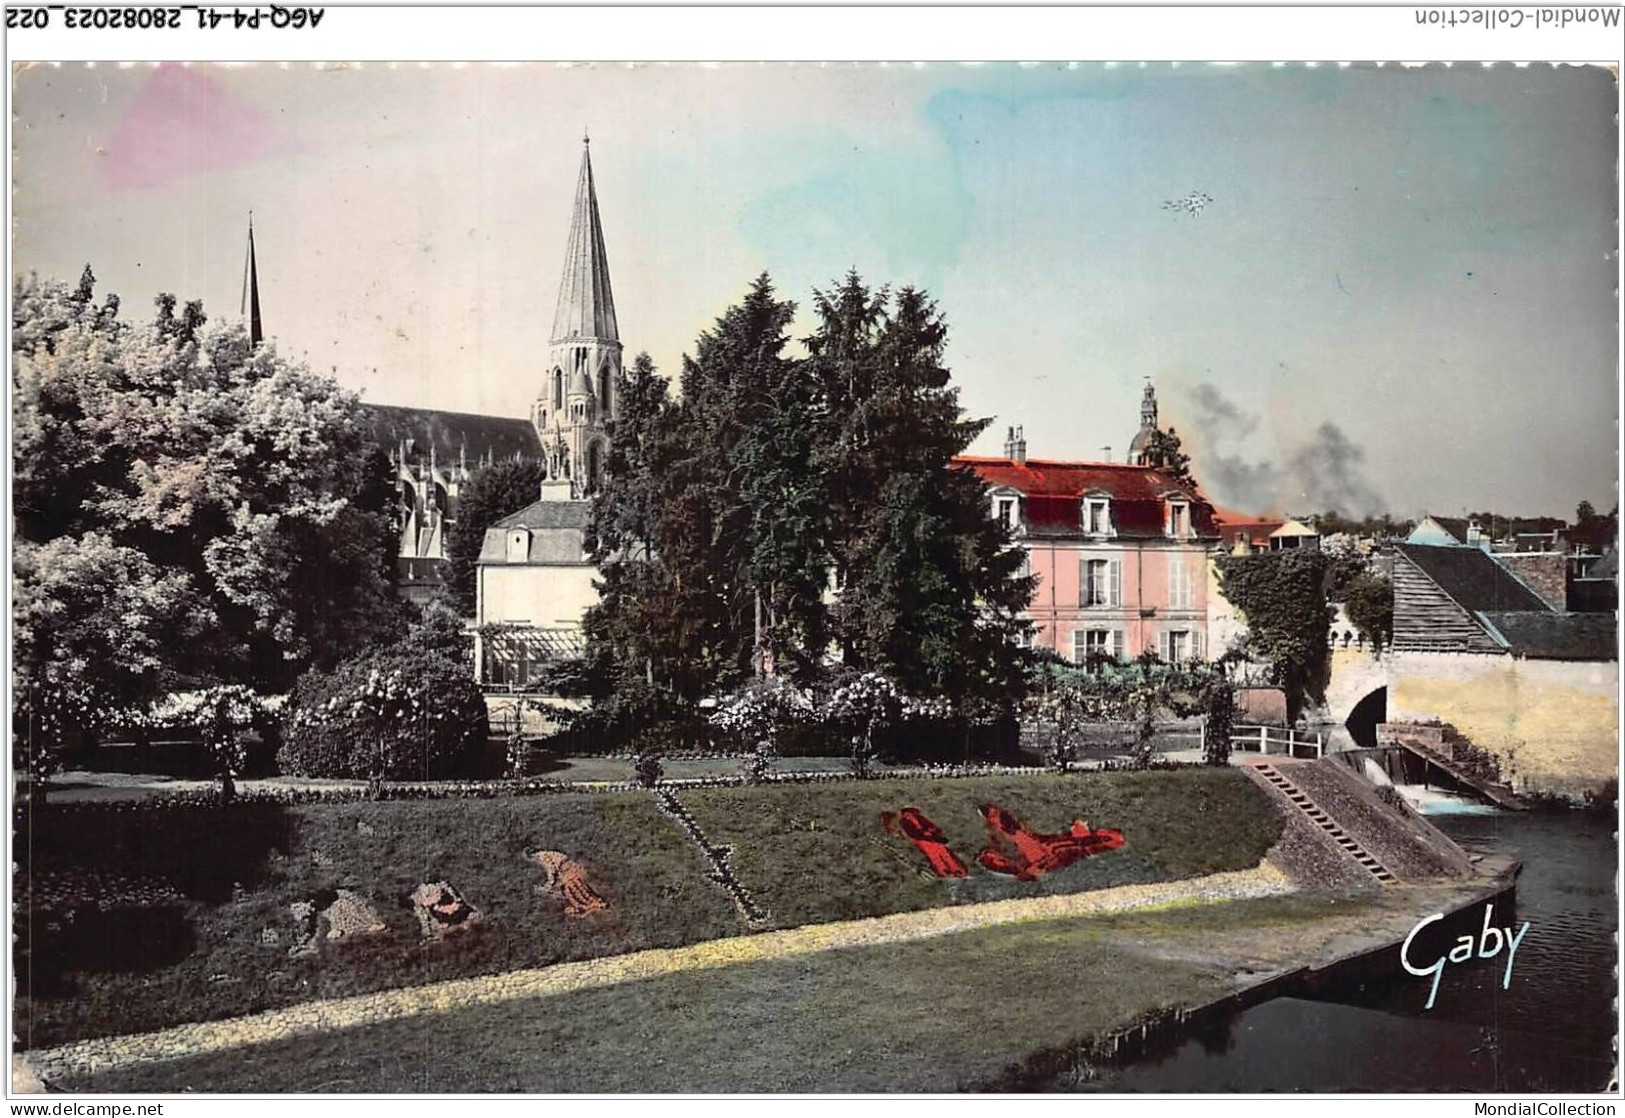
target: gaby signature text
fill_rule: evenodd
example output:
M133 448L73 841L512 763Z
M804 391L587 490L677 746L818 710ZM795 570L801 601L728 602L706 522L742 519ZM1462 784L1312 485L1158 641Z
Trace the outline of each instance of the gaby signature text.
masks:
M1428 965L1419 966L1412 960L1412 946L1419 933L1430 924L1444 919L1444 914L1437 913L1425 918L1412 928L1401 947L1401 964L1408 973L1419 976L1432 975L1432 986L1424 1009L1431 1009L1437 996L1443 971L1448 964L1466 963L1475 957L1486 959L1499 955L1504 948L1506 952L1506 962L1502 980L1503 989L1509 988L1516 952L1530 926L1526 920L1514 935L1511 925L1504 929L1492 925L1493 904L1486 904L1482 929L1477 937L1465 935L1458 937L1452 949Z

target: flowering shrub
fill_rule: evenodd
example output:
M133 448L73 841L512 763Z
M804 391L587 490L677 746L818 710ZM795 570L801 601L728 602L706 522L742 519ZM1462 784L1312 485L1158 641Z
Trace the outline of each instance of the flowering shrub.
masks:
M851 674L840 680L823 696L818 708L819 715L848 735L851 746L851 766L854 775L863 778L869 775L875 755L874 739L876 732L896 723L904 713L905 697L891 680L875 671Z
M28 680L19 679L14 698L14 759L18 769L36 778L42 778L61 768L65 752L94 740L97 734L120 719L122 711L104 692L87 682L85 676L67 668L53 665Z
M288 703L278 761L283 773L309 776L363 778L373 781L433 778L452 774L479 754L487 733L487 708L465 665L450 657L404 643L355 658L328 672L311 671L302 677Z
M196 731L213 759L220 780L222 797L229 800L235 793L235 778L241 773L247 758L244 736L280 705L279 698L265 699L246 686L234 684L214 686L203 690L167 694L136 718L149 729Z
M735 738L749 750L741 766L742 773L748 783L758 783L767 777L771 761L779 752L779 736L789 727L811 721L814 714L814 703L808 694L785 679L777 676L754 680L721 699L707 714L707 721L715 728Z

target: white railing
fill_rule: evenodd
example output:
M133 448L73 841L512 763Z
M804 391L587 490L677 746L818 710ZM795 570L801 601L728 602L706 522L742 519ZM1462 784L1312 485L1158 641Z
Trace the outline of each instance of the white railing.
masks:
M1232 726L1231 751L1316 759L1324 756L1324 741L1321 734L1287 728L1263 726Z

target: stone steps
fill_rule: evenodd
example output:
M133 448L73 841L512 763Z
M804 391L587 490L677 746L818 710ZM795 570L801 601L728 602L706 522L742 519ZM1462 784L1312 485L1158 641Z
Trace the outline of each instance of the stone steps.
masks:
M1324 831L1355 861L1384 886L1396 884L1399 879L1384 866L1339 825L1304 792L1272 765L1266 762L1256 762L1250 766L1264 779L1284 795L1288 801L1313 823Z

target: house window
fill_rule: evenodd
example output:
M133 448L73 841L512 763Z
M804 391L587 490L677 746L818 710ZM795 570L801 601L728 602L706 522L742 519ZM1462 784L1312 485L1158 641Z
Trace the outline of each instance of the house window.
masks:
M1175 664L1201 658L1203 652L1202 632L1195 630L1171 630L1161 634L1159 638L1159 656L1166 662Z
M1175 556L1170 559L1169 568L1169 583L1168 604L1170 609L1187 609L1192 607L1193 589L1191 574L1182 557Z
M1122 631L1098 628L1073 631L1073 658L1075 662L1085 665L1090 672L1098 671L1101 664L1109 660L1114 661L1121 659Z
M1175 538L1187 538L1190 533L1190 525L1189 504L1183 501L1169 502L1168 511L1168 534Z
M1109 500L1105 498L1086 498L1083 503L1083 529L1089 535L1108 535L1111 531L1109 511Z
M999 498L996 503L996 514L998 522L1007 529L1014 528L1016 499L1010 498Z
M505 557L507 562L514 563L522 563L527 561L529 556L529 531L522 529L510 530L507 536Z
M1081 605L1087 607L1114 606L1120 603L1121 566L1119 561L1098 559L1084 560L1080 572Z

